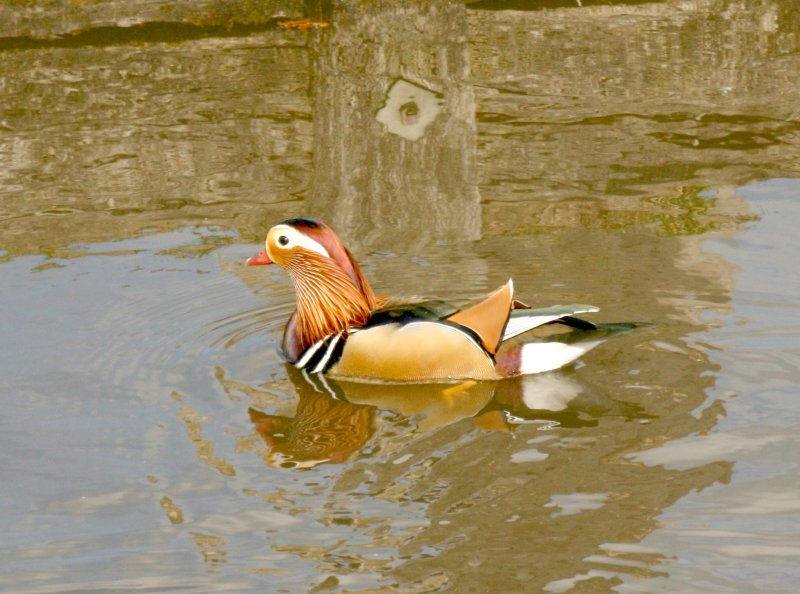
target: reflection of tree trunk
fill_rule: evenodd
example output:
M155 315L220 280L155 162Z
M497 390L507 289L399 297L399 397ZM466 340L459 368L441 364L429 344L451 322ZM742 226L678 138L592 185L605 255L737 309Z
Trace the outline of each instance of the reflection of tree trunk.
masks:
M429 0L399 4L357 0L340 0L331 11L332 26L318 33L311 45L313 69L315 138L314 143L314 170L309 202L311 212L327 219L351 241L387 246L394 242L476 239L480 232L480 208L475 171L476 133L474 96L468 82L469 68L466 12L463 3L444 0ZM433 120L425 127L425 118Z

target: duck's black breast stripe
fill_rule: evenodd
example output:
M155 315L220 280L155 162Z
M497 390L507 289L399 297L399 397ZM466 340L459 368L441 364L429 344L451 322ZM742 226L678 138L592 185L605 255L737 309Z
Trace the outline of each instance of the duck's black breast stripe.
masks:
M325 340L329 337L326 337L314 343L303 352L295 363L295 366L299 369L305 369L309 367L309 365L314 365L313 360L314 362L315 357L321 357L321 351L324 351Z
M344 332L337 335L339 339L332 343L326 351L325 360L322 368L317 372L324 373L338 362L342 355L347 338L347 333Z
M298 369L304 369L312 373L323 373L335 364L341 357L347 337L346 332L334 335L330 335L313 344L307 349L303 353L295 365Z

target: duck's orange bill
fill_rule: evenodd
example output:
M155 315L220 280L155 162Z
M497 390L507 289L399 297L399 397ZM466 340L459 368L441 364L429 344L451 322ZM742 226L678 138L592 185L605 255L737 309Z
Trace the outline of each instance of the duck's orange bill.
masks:
M267 265L273 263L267 254L266 249L263 249L254 256L247 259L245 264L248 266L257 265Z

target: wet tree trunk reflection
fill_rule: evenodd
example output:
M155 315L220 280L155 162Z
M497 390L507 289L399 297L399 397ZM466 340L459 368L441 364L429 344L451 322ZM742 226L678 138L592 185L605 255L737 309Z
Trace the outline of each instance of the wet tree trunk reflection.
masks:
M316 33L311 44L314 139L314 162L308 208L365 245L415 242L476 239L481 229L480 200L476 182L476 143L475 102L469 78L466 11L462 3L434 0L396 5L352 0L336 3L327 16L335 25Z

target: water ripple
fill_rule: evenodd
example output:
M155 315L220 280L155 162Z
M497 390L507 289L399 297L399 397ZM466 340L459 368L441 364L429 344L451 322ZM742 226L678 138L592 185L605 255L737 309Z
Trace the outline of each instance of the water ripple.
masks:
M293 301L288 303L281 303L237 313L218 320L208 326L202 335L210 337L209 346L214 347L221 345L226 349L233 347L243 340L255 335L265 334L279 334L282 330L286 320L294 309Z

